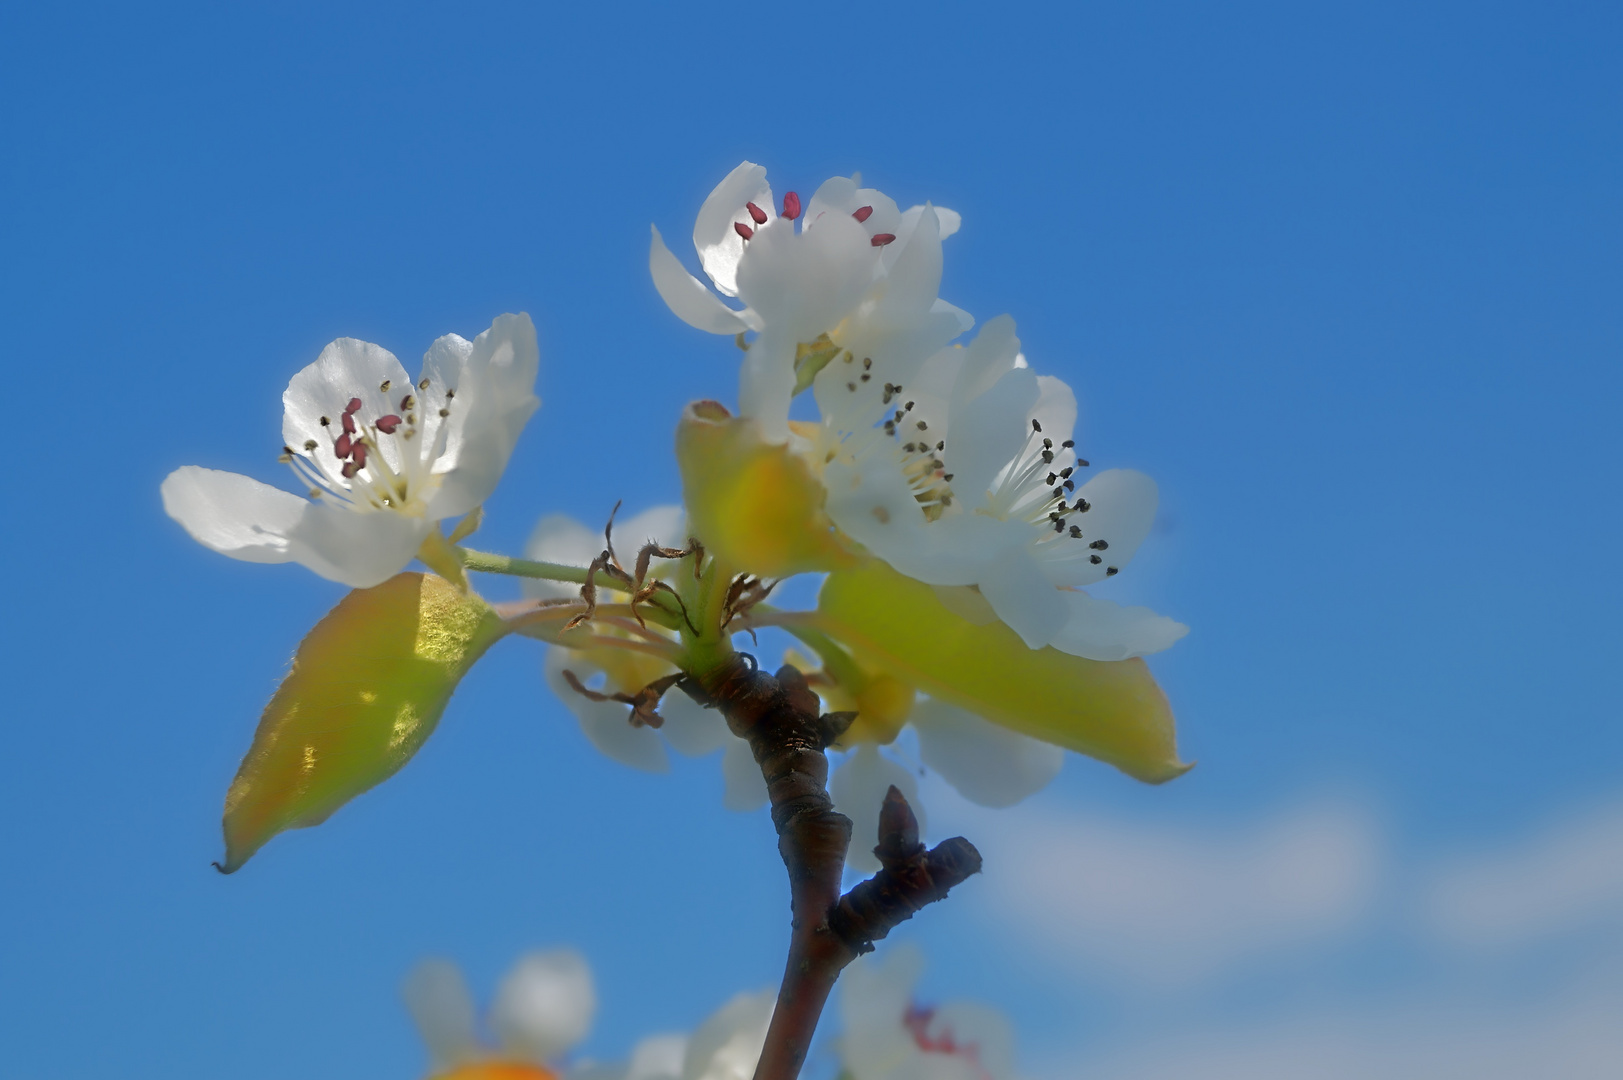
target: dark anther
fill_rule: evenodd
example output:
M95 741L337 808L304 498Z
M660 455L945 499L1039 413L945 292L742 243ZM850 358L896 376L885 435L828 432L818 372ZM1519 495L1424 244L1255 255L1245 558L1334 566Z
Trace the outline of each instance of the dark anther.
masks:
M1078 458L1076 462L1077 467L1085 468L1090 466L1090 464L1087 460Z
M1054 453L1050 450L1044 450L1041 455L1044 462L1047 463L1052 463L1054 459Z
M1080 538L1083 536L1079 526L1072 525L1069 530L1069 535L1074 538Z
M1042 430L1040 423L1037 419L1033 418L1031 422L1034 432L1041 432Z
M1078 499L1075 505L1075 509L1079 512L1086 512L1091 509L1091 504L1084 499Z
M1054 528L1056 533L1065 533L1065 522L1062 520L1058 520L1054 522Z
M1091 542L1089 546L1094 549L1102 551L1108 549L1108 542L1102 539Z
M1119 572L1119 569L1115 567L1106 567L1106 576L1113 576Z
M316 450L319 445L316 440L311 439L305 441L304 446L305 451L310 452Z
M385 379L380 385L380 392L386 394L391 386L391 380Z
M1043 440L1043 444L1045 449L1052 449L1053 443L1051 439L1045 437Z
M927 429L927 423L921 420L917 422L916 426L918 430L923 431Z
M1064 487L1067 492L1071 492L1075 490L1075 482L1071 480L1065 480Z
M951 482L953 478L953 474L947 473L943 473L942 479L947 482Z
M1090 563L1097 565L1102 563L1102 558L1096 554L1089 556Z
M331 422L329 418L325 416L321 416L319 421L321 426L325 427L330 426Z
M1061 444L1062 448L1069 449L1074 447L1074 440L1067 439Z

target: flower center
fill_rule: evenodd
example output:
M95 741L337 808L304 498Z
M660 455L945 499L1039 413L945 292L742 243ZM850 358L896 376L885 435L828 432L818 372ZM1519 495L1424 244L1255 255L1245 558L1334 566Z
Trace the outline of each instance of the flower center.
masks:
M1025 520L1040 532L1034 541L1040 557L1071 559L1080 553L1069 541L1085 541L1086 558L1092 565L1102 565L1109 540L1089 536L1078 522L1092 507L1085 497L1067 501L1077 486L1072 473L1090 465L1075 454L1074 440L1066 439L1056 447L1052 439L1044 435L1039 421L1033 418L1025 446L998 478L988 498L986 512L1003 520ZM1107 567L1106 576L1114 576L1118 568Z
M445 449L449 432L447 423L455 397L454 387L439 388L426 376L396 399L392 396L401 390L386 380L378 386L386 408L396 406L399 411L383 411L369 419L364 415L368 410L360 396L353 396L336 419L321 415L319 424L332 440L328 447L315 438L307 438L301 448L283 446L279 461L290 466L313 499L329 497L356 511L383 510L416 515L424 512L427 497L438 484L432 467Z

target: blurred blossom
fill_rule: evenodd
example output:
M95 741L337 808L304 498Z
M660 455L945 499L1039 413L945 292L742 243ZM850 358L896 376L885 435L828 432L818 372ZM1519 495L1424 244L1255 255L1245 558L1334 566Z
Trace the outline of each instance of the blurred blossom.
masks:
M941 1006L921 1006L912 993L925 964L922 951L910 943L900 943L883 952L861 957L846 970L840 982L840 1017L844 1028L837 1041L840 1062L849 1080L1011 1080L1015 1076L1012 1028L1004 1016L991 1008L967 1002L950 1002Z
M597 1005L590 971L583 957L568 949L523 956L503 980L487 1018L495 1042L480 1038L472 997L459 969L447 960L423 960L408 977L403 988L406 1003L430 1051L430 1080L750 1080L760 1056L776 996L770 991L737 995L709 1018L690 1036L657 1033L640 1040L627 1063L563 1062L569 1051L587 1036Z
M590 970L581 955L569 950L531 953L521 958L502 981L487 1018L495 1043L480 1038L472 996L458 967L445 960L424 960L408 976L402 989L406 1004L429 1050L431 1075L439 1080L549 1080L561 1074L560 1060L587 1035L596 1009L596 997Z
M164 509L200 543L235 559L265 563L298 562L324 577L357 588L376 586L406 567L444 519L472 513L493 492L526 421L540 404L533 390L539 364L535 330L527 314L501 316L472 343L454 334L439 338L425 355L421 377L414 382L393 354L379 346L348 338L336 340L292 379L285 393L281 459L292 471L301 490L296 495L242 475L194 466L174 470L161 485Z

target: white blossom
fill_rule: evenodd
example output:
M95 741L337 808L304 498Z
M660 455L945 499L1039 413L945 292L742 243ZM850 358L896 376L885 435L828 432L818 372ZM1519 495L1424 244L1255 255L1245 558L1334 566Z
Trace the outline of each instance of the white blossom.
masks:
M429 1051L431 1075L451 1080L461 1069L489 1062L532 1071L538 1080L555 1075L552 1070L589 1032L597 1002L591 972L583 957L571 950L529 953L521 958L502 981L487 1018L495 1041L481 1039L473 999L459 968L447 960L430 959L417 964L401 988L407 1006Z
M1080 483L1088 463L1077 456L1072 438L1077 403L1068 385L1056 378L1037 375L1026 365L1012 321L1004 315L987 323L970 345L944 348L922 363L914 380L883 387L885 410L880 417L853 406L825 421L823 441L816 446L828 492L827 511L841 529L900 572L936 587L946 606L978 623L1000 618L1032 648L1047 646L1095 660L1117 660L1159 651L1182 637L1188 628L1142 607L1124 608L1080 590L1120 572L1146 537L1155 517L1158 491L1152 479L1136 471L1113 468Z
M348 338L333 341L315 362L296 374L285 391L281 461L293 471L301 492L296 495L242 475L194 466L178 468L165 479L161 489L165 510L199 542L232 558L263 563L297 562L325 577L359 589L377 585L406 567L439 521L472 512L493 492L527 419L540 404L533 389L539 363L534 329L528 315L503 315L472 342L451 334L437 340L426 354L420 378L413 381L394 355L379 346Z
M739 414L756 420L769 442L781 442L788 438L788 407L797 383L797 362L827 334L827 346L863 358L882 352L923 357L973 324L969 315L937 298L941 274L941 240L958 229L959 215L941 208L917 205L904 213L880 191L861 187L859 177L826 180L803 208L797 193L786 193L780 212L763 167L746 161L733 170L712 192L700 209L692 236L699 259L714 291L685 269L653 227L649 268L660 294L674 313L697 329L732 336L754 331L741 371ZM727 306L721 296L742 300L741 310Z
M951 1002L938 1007L922 1007L913 999L913 989L924 966L923 953L911 943L899 943L882 953L861 957L845 970L840 982L840 1013L844 1028L838 1040L839 1061L853 1080L1014 1080L1013 1032L1006 1018L994 1009L968 1002Z

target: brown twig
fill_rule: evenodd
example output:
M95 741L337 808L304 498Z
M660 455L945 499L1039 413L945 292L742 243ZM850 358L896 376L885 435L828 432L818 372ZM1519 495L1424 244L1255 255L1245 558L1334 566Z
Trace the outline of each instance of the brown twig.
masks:
M703 679L698 693L722 711L733 733L748 740L768 787L780 851L790 880L792 927L786 970L755 1080L796 1080L829 993L843 968L922 906L946 896L949 889L980 869L980 855L965 838L953 838L926 852L919 840L916 820L901 793L891 787L882 809L878 854L884 869L842 898L839 885L851 836L851 820L835 811L826 789L828 765L824 750L850 726L855 713L819 714L819 699L800 672L787 664L774 677L758 670L752 658L736 653L727 666Z

